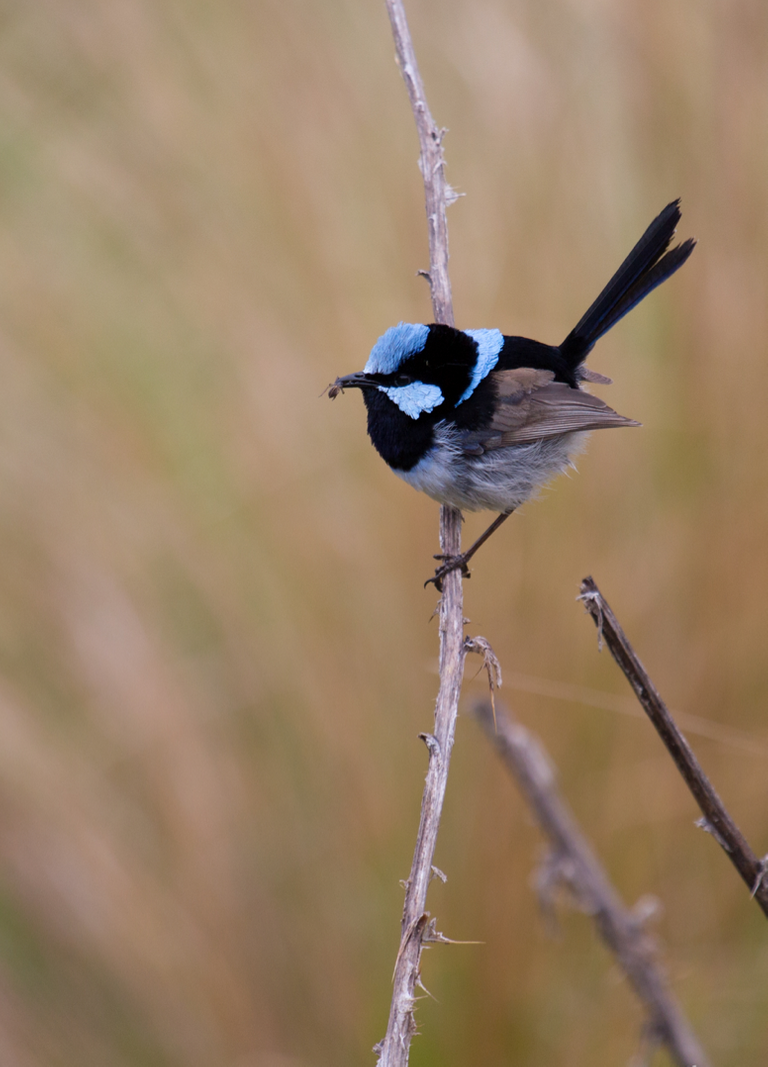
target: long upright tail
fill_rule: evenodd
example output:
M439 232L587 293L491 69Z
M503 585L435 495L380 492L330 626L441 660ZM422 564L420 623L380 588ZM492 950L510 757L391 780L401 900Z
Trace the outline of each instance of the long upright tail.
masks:
M561 353L570 367L575 369L586 357L596 341L659 285L672 275L689 257L696 243L695 239L689 239L667 252L681 215L678 199L666 207L651 224L604 289L560 346Z

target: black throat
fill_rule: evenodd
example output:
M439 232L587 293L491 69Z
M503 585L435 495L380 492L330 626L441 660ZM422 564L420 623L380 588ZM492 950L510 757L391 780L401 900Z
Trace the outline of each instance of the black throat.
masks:
M395 470L410 471L424 456L434 443L434 426L436 419L426 414L415 420L407 415L383 393L373 387L362 390L368 417L368 432L374 446L384 460Z

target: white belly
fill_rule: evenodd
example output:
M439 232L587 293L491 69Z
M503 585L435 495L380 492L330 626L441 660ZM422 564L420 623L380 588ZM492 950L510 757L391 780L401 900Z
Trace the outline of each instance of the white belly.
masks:
M589 435L585 432L569 433L530 443L490 450L479 456L465 455L455 443L455 438L442 422L436 426L436 443L425 457L409 471L396 471L399 477L439 502L469 511L489 510L501 513L517 507L533 496L556 476L572 466L571 457L582 450Z

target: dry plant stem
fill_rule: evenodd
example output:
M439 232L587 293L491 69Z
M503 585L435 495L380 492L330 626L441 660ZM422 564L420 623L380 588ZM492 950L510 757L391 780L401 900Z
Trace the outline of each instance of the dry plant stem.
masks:
M378 1047L380 1067L406 1067L415 1026L414 1010L423 942L437 937L425 906L452 751L464 661L462 577L457 569L444 578L440 608L440 685L436 704L434 734L422 735L430 753L416 846L406 889L400 944L395 969L392 1000L386 1035ZM399 63L408 91L420 141L420 166L424 181L430 252L430 283L435 321L450 325L454 323L448 267L446 208L451 195L445 181L441 131L435 126L428 108L401 0L386 0ZM459 555L461 548L461 512L443 505L440 514L440 544L444 555Z
M699 824L712 834L736 868L764 913L768 916L768 879L764 862L757 858L713 787L637 656L612 611L592 578L587 576L581 584L581 598L604 639L670 754L704 816Z
M429 763L422 802L420 821L411 869L407 883L401 929L401 941L395 968L391 1006L386 1034L379 1048L379 1067L405 1067L408 1062L410 1043L416 1029L414 1010L417 989L420 985L420 958L425 941L440 939L426 909L427 892L433 873L433 859L448 777L463 670L464 655L461 576L457 570L445 579L440 612L440 685L436 705L434 734L421 734L429 753ZM454 553L460 547L454 533L460 528L460 514L448 508L441 508L441 545L444 551Z
M484 701L475 706L475 712L488 738L519 787L553 849L557 866L578 900L580 906L592 916L602 939L613 953L647 1012L650 1032L654 1040L665 1045L674 1062L682 1067L708 1067L709 1062L666 983L640 919L624 906L566 804L559 796L551 763L537 739L527 729L512 721L497 701L495 724L491 702Z
M396 48L397 60L407 88L417 128L420 147L419 165L424 181L430 255L430 268L429 275L434 313L436 322L454 326L450 280L448 272L448 239L446 207L454 197L445 179L442 146L443 131L436 126L429 111L402 0L386 0Z

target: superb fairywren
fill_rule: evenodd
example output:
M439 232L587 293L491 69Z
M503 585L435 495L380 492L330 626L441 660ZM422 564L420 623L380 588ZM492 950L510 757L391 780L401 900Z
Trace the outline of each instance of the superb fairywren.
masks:
M467 561L510 513L571 463L571 456L583 447L588 430L640 424L618 414L598 398L582 389L583 381L610 385L610 380L583 366L596 341L686 261L695 246L693 238L667 252L680 216L679 201L674 201L653 221L609 283L561 345L552 346L522 337L506 336L496 329L461 330L445 325L400 324L387 330L377 341L362 372L341 377L328 389L331 398L347 387L361 388L368 413L368 433L378 452L398 476L441 503L467 510L491 510L501 513L488 530L461 556L448 558L432 580L440 588L442 576L458 566L467 575Z

